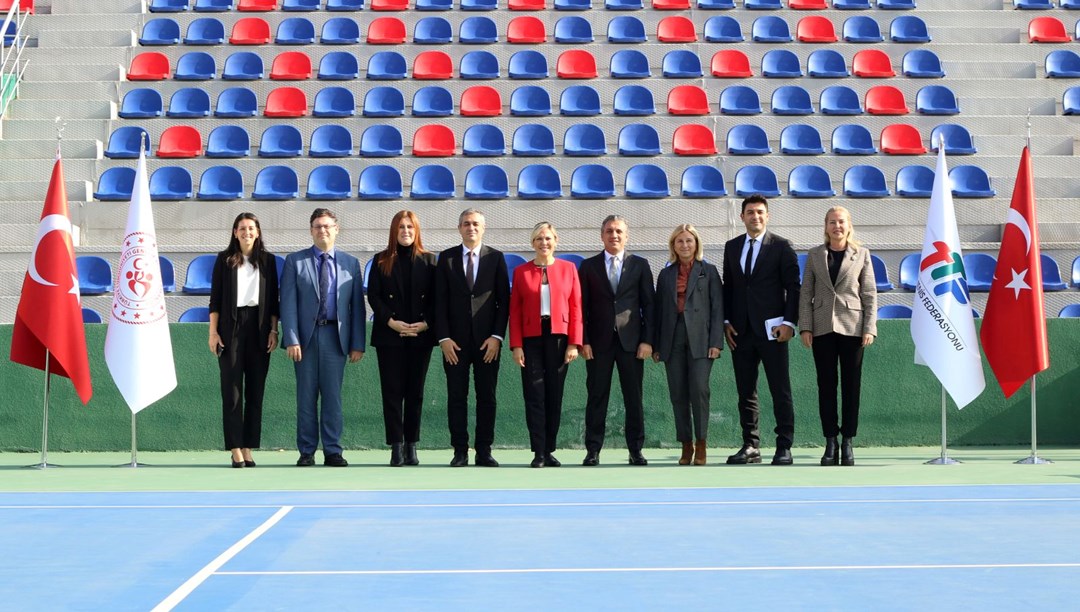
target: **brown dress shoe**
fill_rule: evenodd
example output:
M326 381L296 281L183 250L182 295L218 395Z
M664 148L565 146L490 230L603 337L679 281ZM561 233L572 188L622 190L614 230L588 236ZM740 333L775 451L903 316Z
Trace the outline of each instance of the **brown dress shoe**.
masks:
M686 441L682 443L682 453L678 462L679 465L689 465L693 459L694 449L694 442Z
M693 465L706 465L706 440L702 439L696 442L694 450Z

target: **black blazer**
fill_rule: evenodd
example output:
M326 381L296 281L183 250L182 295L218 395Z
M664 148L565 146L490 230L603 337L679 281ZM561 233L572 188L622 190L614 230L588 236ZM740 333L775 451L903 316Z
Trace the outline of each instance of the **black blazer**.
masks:
M374 320L370 345L375 346L405 346L405 339L387 326L391 318L408 323L426 321L430 328L417 336L417 341L423 344L434 344L434 339L430 329L432 322L431 316L434 298L435 254L425 253L410 260L398 259L389 276L382 273L379 264L383 253L379 253L374 258L369 275L367 298L372 310ZM400 271L403 265L411 265L411 286L406 287ZM407 291L411 298L411 307L405 299Z
M708 358L708 348L724 349L724 310L722 294L723 290L720 276L715 266L703 261L694 261L689 272L683 313L691 356L696 359ZM673 263L659 272L656 295L656 316L658 328L656 349L662 360L666 361L671 355L678 315L677 308L677 280L679 264Z
M727 319L739 335L746 333L746 327L749 322L750 332L756 336L765 336L764 323L766 319L780 317L793 324L798 324L800 286L798 258L789 240L767 231L763 234L757 260L749 279L745 278L741 253L747 239L745 234L728 241L725 246L723 268L724 309Z
M228 346L233 337L236 325L237 269L229 267L226 262L226 252L218 252L212 272L209 311L218 313L218 333L224 345ZM275 258L271 253L265 253L258 261L257 271L260 277L258 319L260 335L265 338L276 325L271 325L279 315L279 285Z
M655 335L655 314L653 277L647 259L625 252L617 292L613 292L608 278L605 251L598 254L583 261L580 266L579 273L582 296L583 328L583 342L601 350L609 349L617 339L623 350L635 352L640 343L653 344Z
M435 293L437 300L434 310L434 340L450 338L463 348L470 336L476 349L488 338L494 335L505 338L509 312L510 285L508 272L503 253L482 244L477 260L476 280L472 291L468 289L465 279L462 257L462 248L460 244L442 252L439 257L436 273Z

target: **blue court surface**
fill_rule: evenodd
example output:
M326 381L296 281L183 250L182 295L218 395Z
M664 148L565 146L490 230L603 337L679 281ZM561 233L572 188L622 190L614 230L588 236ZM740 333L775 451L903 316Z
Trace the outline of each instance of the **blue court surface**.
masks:
M709 610L778 608L823 610L1072 609L1080 595L1080 485L963 486L456 491L0 493L0 608L14 610L288 610L311 609L379 610L532 609L571 610Z

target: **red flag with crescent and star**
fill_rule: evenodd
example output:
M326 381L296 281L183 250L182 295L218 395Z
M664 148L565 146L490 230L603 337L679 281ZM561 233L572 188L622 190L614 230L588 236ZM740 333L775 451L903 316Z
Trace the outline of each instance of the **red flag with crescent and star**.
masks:
M980 334L985 354L1006 398L1010 397L1033 376L1049 367L1049 354L1043 295L1038 225L1036 216L1032 170L1029 148L1025 147L1022 154L1011 203L1008 211L995 273Z
M70 378L80 399L85 405L92 398L92 386L73 243L61 160L58 156L54 167L16 313L10 355L10 361L45 370L47 353L49 357L48 372Z

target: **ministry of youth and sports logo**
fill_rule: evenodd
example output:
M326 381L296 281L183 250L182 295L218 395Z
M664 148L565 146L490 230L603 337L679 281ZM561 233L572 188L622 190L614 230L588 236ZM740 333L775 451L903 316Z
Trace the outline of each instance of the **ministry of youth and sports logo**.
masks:
M156 241L153 235L141 232L135 232L126 237L120 259L119 270L114 290L113 317L120 322L138 325L152 323L160 320L166 316L164 297Z

